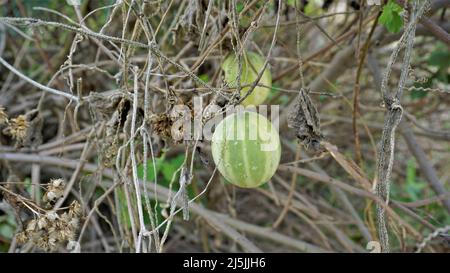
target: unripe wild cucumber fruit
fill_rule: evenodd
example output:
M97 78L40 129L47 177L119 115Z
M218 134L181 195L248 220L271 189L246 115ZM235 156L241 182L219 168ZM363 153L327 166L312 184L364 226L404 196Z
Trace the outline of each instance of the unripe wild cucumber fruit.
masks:
M281 153L281 148L279 134L270 121L263 116L255 112L245 111L241 111L230 115L221 121L217 126L213 135L211 147L212 151L213 159L220 173L225 177L227 181L237 186L248 188L255 188L269 181L274 174L279 164Z
M240 86L250 85L256 80L260 71L264 65L264 59L256 53L248 51L243 53L241 58L242 62L242 71L240 79ZM272 78L270 70L267 66L258 84L270 87L257 86L247 98L240 103L245 106L252 105L258 106L263 103L268 96L272 85ZM237 56L232 53L225 60L221 66L225 73L225 80L229 85L231 87L237 87L237 77L239 70L239 64ZM240 97L244 97L247 92L252 88L248 86L241 89Z

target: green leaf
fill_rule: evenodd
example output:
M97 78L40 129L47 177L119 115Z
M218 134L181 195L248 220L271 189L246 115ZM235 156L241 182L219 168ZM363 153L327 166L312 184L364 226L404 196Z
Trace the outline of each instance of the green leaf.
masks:
M396 3L396 2L392 0L388 0L390 1L383 7L383 9L382 13L379 19L380 23L384 25L388 30L388 31L392 33L396 33L398 32L402 29L403 25L403 21L401 16L401 12L403 12L403 8Z
M321 14L322 14L323 10L321 7L321 5L320 1L314 0L313 1L309 1L307 5L305 6L304 13L308 16L317 16Z
M320 15L323 11L322 7L321 9L322 3L322 1L318 0L310 0L304 7L304 13L309 16L313 16ZM298 0L287 0L286 3L287 5L293 7L294 9L297 5L298 8L302 7L302 2Z
M444 43L438 42L435 47L435 48L428 58L427 63L434 67L438 69L429 80L429 82L433 81L433 80L448 84L450 81L450 74L447 72L450 67L450 52Z
M429 59L428 60L428 64L429 64L436 67L442 68L450 65L450 55L449 51L444 51L436 50L432 52Z
M412 85L416 88L414 89L412 89L410 93L409 92L411 100L416 100L421 99L427 96L428 92L422 91L418 88L430 88L432 85L432 81L430 80L426 81L428 82L422 83L415 83Z
M244 8L244 4L242 3L237 3L236 7L237 11L237 12L241 12Z
M182 155L178 155L178 156L172 159L167 161L162 167L162 169L161 171L165 180L169 182L171 181L174 174L182 165L184 161L185 157L185 156L183 153Z
M416 167L414 159L409 159L407 162L406 178L407 184L414 184L416 181Z
M287 5L290 6L295 7L295 4L296 0L287 0Z
M121 223L126 226L127 230L131 228L131 219L128 212L128 206L126 200L125 192L124 192L123 188L117 188L117 193L119 201L119 215Z
M428 64L439 68L440 69L445 69L449 67L450 67L450 52L446 46L442 43L439 42L431 54L428 60Z
M327 101L325 100L329 97L325 95L320 95L319 97L319 101L322 102Z
M12 236L13 238L15 232L15 228L13 226L6 224L0 224L0 236L1 236L8 239L12 239Z
M162 183L162 185L167 185L171 182L173 174L180 168L184 161L185 155L183 154L170 159L166 159L164 155L158 158L155 158L155 166L150 158L148 161L147 172L147 181L154 181L157 174L162 174L164 180L157 183ZM144 167L141 163L138 167L138 177L143 180L144 171ZM156 173L154 172L156 168Z
M153 164L153 160L149 159L148 158L147 167L147 181L154 181L156 176L159 172L164 161L164 156L163 156L159 158L155 158L155 165ZM145 178L144 177L144 168L143 164L139 165L138 166L138 177L141 179ZM155 171L155 167L156 169L156 174Z
M26 179L25 177L24 184L25 190L31 195L33 190L33 186L31 182L31 178L27 177Z
M411 99L415 100L419 100L426 97L428 93L423 91L421 91L417 89L413 89L410 94Z
M203 74L199 75L199 77L202 81L207 82L209 81L209 77L208 74Z
M411 158L407 161L406 178L406 191L410 197L412 201L416 201L420 199L420 196L421 192L426 186L425 182L416 179L416 169L417 169L415 160Z

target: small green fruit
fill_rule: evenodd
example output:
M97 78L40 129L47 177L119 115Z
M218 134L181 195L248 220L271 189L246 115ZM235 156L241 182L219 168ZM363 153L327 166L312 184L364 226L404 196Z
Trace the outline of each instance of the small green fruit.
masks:
M235 185L246 188L252 188L257 187L269 181L274 174L279 164L281 153L281 148L279 134L270 121L263 116L255 112L243 111L245 112L235 113L227 117L218 124L213 135L211 144L213 159L221 174L225 177L227 181Z
M241 86L246 85L251 85L257 78L260 71L264 65L264 59L259 55L253 52L245 52L242 57L242 71L240 81ZM245 106L252 105L256 106L262 104L268 96L272 85L272 79L271 72L267 66L258 84L261 84L269 87L256 86L252 92L241 104ZM222 65L222 68L225 73L225 80L229 85L231 87L237 87L237 77L239 70L239 65L237 57L233 53L227 57ZM249 86L241 89L241 98L252 88Z

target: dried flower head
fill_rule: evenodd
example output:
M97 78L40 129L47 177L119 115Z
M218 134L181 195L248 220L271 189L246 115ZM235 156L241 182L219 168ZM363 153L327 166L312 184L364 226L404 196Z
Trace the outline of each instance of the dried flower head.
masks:
M64 180L60 178L61 179L53 179L52 178L51 183L53 187L57 187L64 186Z
M0 125L3 125L8 123L8 116L6 112L5 113L5 108L1 106L0 107Z
M26 230L27 232L31 232L36 230L37 222L37 220L33 220L35 219L32 220L31 219L27 225Z
M8 128L8 132L12 137L18 141L23 141L25 138L27 134L27 130L29 126L28 121L27 121L25 116L24 115L20 115L16 118L10 119L10 123Z
M82 209L80 203L77 201L73 201L70 206L69 209L69 215L72 217L80 217L82 214Z
M49 205L50 205L55 202L60 198L63 196L64 192L65 183L63 179L52 179L49 184L45 193L43 197L43 201Z
M49 211L51 212L47 212L46 217L50 222L53 222L59 218L57 213L53 211Z
M48 211L44 214L39 215L37 218L29 221L24 231L17 234L16 238L18 243L22 244L30 242L39 248L46 251L54 251L71 241L75 240L77 230L79 227L79 223L81 215L81 205L75 200L66 211L61 213L54 211Z
M17 243L22 244L26 243L28 241L28 237L26 233L27 232L21 232L17 233L16 237Z
M47 227L47 223L48 223L47 219L43 217L40 217L37 222L38 226L39 229L43 229Z
M21 244L30 243L39 248L45 251L55 251L62 247L67 243L75 240L83 210L79 202L75 200L68 207L60 209L40 209L45 213L35 213L35 218L28 221L24 226L24 230L16 234L17 243ZM52 207L52 203L56 201L63 195L65 184L64 179L52 179L48 184L46 192L42 199L47 203L47 207Z

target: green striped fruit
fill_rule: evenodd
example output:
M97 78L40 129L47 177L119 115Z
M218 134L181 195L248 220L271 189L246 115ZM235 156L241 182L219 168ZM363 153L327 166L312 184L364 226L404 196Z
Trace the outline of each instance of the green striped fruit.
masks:
M260 71L264 65L264 59L259 55L253 52L245 52L242 57L242 71L240 81L240 86L251 85L256 80ZM269 87L257 86L247 98L240 103L245 106L252 105L256 106L262 104L269 95L272 84L272 79L271 72L267 66L258 84ZM237 87L237 77L239 70L239 63L236 55L232 54L227 57L222 65L222 68L225 73L225 80L230 87ZM252 87L248 86L241 89L241 97L245 96Z
M225 177L227 181L235 185L246 188L252 188L257 187L269 181L274 174L279 164L281 153L281 148L279 134L270 121L263 116L255 112L243 111L245 112L235 113L227 117L218 124L213 135L211 147L214 161L220 173Z

